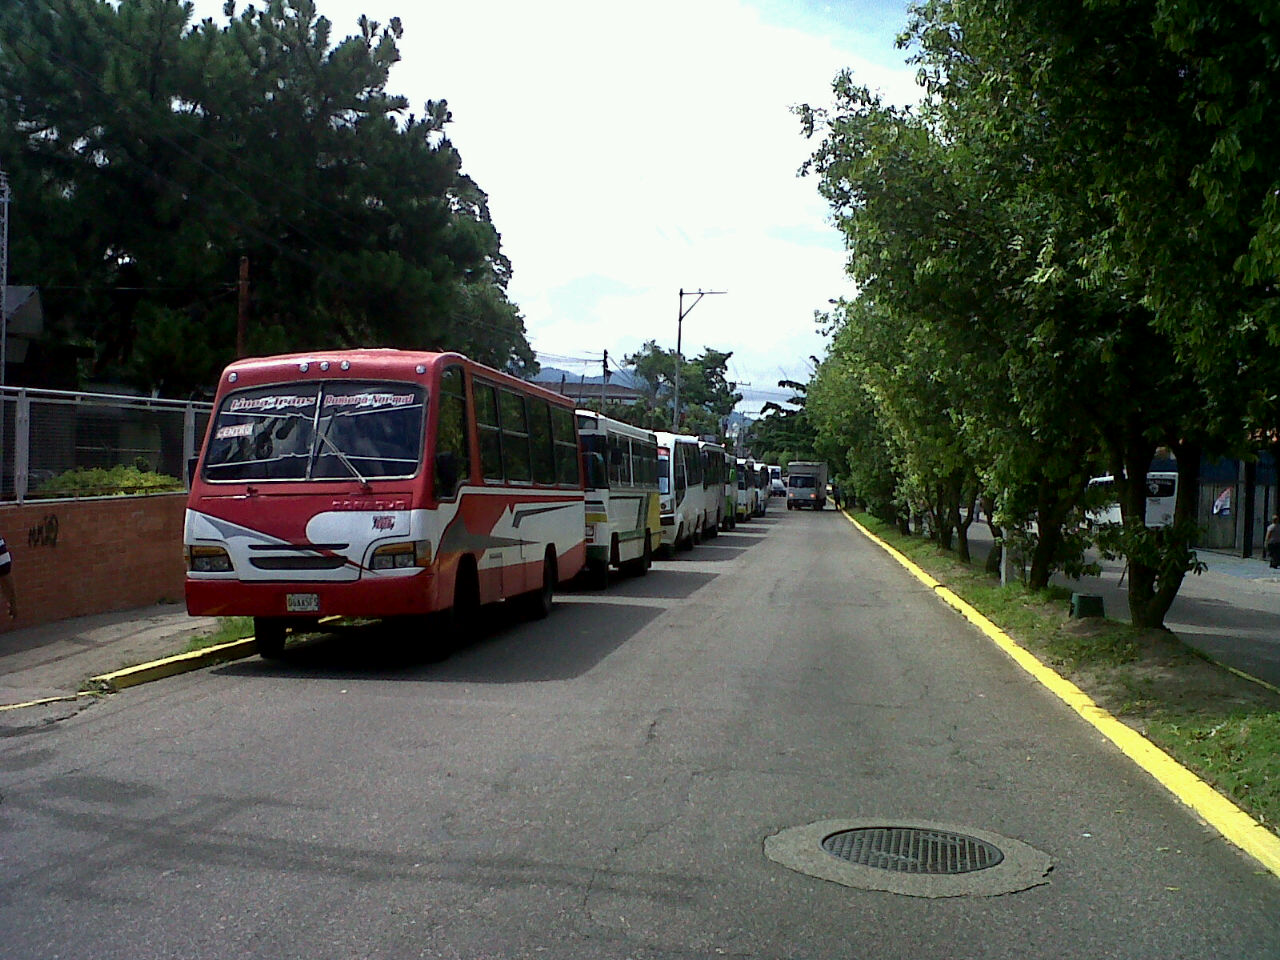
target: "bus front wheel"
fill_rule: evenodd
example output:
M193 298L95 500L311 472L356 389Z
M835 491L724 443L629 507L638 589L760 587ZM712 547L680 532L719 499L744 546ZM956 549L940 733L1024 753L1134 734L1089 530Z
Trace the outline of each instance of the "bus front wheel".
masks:
M644 539L643 552L639 557L626 561L622 568L628 576L644 576L648 571L652 563L653 554L651 544L650 535L646 532Z
M610 576L609 562L596 560L589 562L585 568L587 582L592 588L602 590L608 588Z
M546 618L551 612L554 602L554 592L557 581L557 566L554 554L549 548L544 558L542 574L542 587L526 595L526 610L530 618L538 620Z
M264 659L273 660L280 659L283 655L286 637L286 623L282 618L260 617L254 617L254 644L256 652Z

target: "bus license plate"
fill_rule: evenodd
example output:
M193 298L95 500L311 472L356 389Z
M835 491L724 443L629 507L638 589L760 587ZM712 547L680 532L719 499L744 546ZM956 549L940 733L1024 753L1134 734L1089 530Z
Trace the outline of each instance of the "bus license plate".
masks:
M291 613L318 613L320 608L318 594L310 593L289 593L286 598L287 611Z

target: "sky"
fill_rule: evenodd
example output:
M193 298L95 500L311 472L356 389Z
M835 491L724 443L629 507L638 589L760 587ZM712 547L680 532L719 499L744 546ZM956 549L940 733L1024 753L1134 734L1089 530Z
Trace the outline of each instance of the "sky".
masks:
M817 143L804 140L792 106L830 104L832 81L841 69L899 105L916 100L915 72L893 42L907 20L906 0L651 0L643 4L573 0L315 0L337 38L353 33L362 12L382 24L399 15L405 31L388 89L407 98L416 113L428 99L447 100L453 117L447 133L461 155L462 168L489 196L490 212L514 271L507 295L521 308L529 339L543 365L598 376L606 349L614 368L649 340L673 348L692 358L708 347L733 352L728 372L746 398L737 411L755 417L764 401L787 398L779 379L806 381L826 347L813 315L854 290L845 277L843 246L814 180L796 174ZM196 14L223 22L220 0L196 0ZM680 290L725 291L722 295L683 299L686 316L680 323Z

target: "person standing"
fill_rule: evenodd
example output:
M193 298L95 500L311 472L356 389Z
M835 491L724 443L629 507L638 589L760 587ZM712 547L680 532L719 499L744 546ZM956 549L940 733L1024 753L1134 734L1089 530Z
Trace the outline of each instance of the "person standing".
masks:
M1274 515L1270 524L1266 529L1264 540L1264 548L1271 568L1280 567L1280 515Z
M0 536L0 591L4 596L7 602L8 613L11 618L17 618L17 606L16 591L11 577L12 565L12 559L6 543Z

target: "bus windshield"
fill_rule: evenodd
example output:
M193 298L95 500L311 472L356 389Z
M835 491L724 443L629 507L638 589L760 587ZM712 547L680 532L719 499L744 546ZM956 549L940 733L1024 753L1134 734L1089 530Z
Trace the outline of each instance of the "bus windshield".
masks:
M415 384L344 381L329 381L318 383L294 383L244 390L225 397L211 429L203 476L209 481L286 480L355 480L406 478L416 474L422 457L425 390Z

